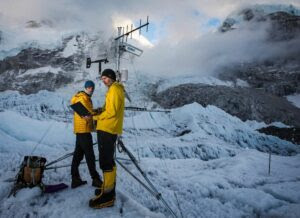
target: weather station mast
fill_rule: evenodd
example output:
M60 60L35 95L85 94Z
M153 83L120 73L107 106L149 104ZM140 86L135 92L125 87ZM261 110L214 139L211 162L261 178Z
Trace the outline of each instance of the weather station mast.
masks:
M149 20L149 16L147 16L147 20L143 25L141 18L140 21L139 26L133 29L133 24L131 24L131 26L130 31L128 26L127 24L126 29L125 31L125 27L117 27L117 37L113 39L115 43L115 51L116 65L116 69L117 79L121 82L126 82L128 78L128 70L120 70L121 60L122 55L126 52L136 56L141 56L143 52L143 50L132 45L128 43L127 43L129 36L132 40L132 34L137 31L139 31L140 36L142 32L142 28L146 27L146 32L148 32ZM103 63L107 63L110 61L106 58L108 57L101 59L92 61L90 57L88 57L86 63L86 68L90 68L91 64L96 63L100 64L99 65L99 74L101 74L101 64Z
M149 20L149 16L147 16L147 18L146 23L142 24L142 20L140 18L140 23L138 27L133 29L133 24L131 24L131 26L130 31L127 24L125 32L125 27L117 27L117 37L113 40L115 40L115 47L116 67L116 71L117 77L120 82L125 83L128 79L128 69L120 70L121 62L121 56L126 52L138 57L142 55L143 51L143 50L132 45L128 43L127 42L129 36L132 40L132 34L137 31L139 31L139 37L141 34L142 28L146 27L146 32L148 32ZM131 102L131 99L127 91L125 89L125 95L129 102Z
M125 27L118 27L118 36L114 39L116 43L116 71L119 72L120 72L120 60L123 53L123 52L127 52L132 54L136 56L141 56L143 52L144 51L134 46L127 43L128 38L129 36L132 40L132 35L135 31L139 31L139 35L141 35L142 28L146 27L146 32L148 32L149 20L149 16L147 16L147 18L146 23L142 24L142 20L140 18L140 23L138 27L134 29L133 28L133 24L131 24L131 28L129 31L128 26L127 24L126 28L126 32L125 29Z

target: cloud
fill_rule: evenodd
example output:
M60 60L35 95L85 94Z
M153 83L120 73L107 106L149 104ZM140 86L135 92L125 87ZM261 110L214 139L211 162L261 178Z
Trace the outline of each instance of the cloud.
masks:
M116 34L115 21L119 19L137 22L141 18L145 21L147 15L150 15L150 32L152 24L155 28L154 48L144 48L144 53L141 58L135 60L141 71L170 75L174 73L197 73L203 75L214 71L223 64L253 60L257 55L261 58L271 56L270 52L280 52L286 45L275 44L276 46L265 44L264 39L265 35L264 28L257 30L246 29L225 34L216 33L216 24L223 21L231 12L248 4L249 0L226 0L222 1L216 0L188 0L184 1L178 0L154 0L150 1L122 0L107 1L103 0L25 0L15 0L5 1L1 0L0 5L0 30L11 30L11 45L23 37L27 40L31 37L42 38L47 42L47 37L52 38L56 35L60 37L66 32L87 31L102 31L105 41ZM39 30L29 30L25 28L28 20L35 20L39 22L43 20L50 20L53 24L52 29L47 27ZM277 4L283 2L276 0L252 0L250 4ZM286 0L284 4L291 4L300 7L300 0Z
M169 34L165 35L176 41L186 37L186 35L192 35L199 34L198 27L206 23L212 17L222 20L232 11L248 3L248 0L227 0L223 1L215 0L188 0L184 1L178 0L154 0L150 1L122 0L107 1L103 0L50 0L12 0L8 1L0 1L0 9L2 17L6 17L5 22L12 24L25 22L29 20L38 20L49 19L54 21L59 29L100 29L104 31L109 31L112 25L112 20L114 16L120 16L132 20L138 20L149 15L152 22L158 25L166 19L169 21L165 31ZM252 0L251 4L260 3L281 3L277 0ZM292 4L300 6L299 0L286 0L284 4ZM194 14L197 12L198 16Z
M296 37L292 40L288 41L274 41L268 40L269 34L268 29L271 23L265 22L259 23L249 23L238 29L224 33L216 32L208 32L192 40L186 41L182 41L174 45L162 42L152 49L144 53L143 59L137 59L138 67L143 69L148 73L159 75L173 76L184 75L196 75L203 76L215 74L225 66L232 66L235 64L249 63L282 57L287 59L287 55L296 54L293 56L299 55L300 47L300 37Z

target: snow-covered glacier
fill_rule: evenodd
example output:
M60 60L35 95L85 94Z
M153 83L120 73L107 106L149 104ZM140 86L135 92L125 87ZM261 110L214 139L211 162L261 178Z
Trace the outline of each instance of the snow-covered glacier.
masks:
M267 125L262 123L244 122L213 106L203 107L196 103L171 110L167 113L155 112L141 112L127 111L124 126L123 140L127 148L134 154L142 168L177 215L187 217L233 217L274 216L295 217L299 216L300 195L297 191L300 187L299 146L272 136L268 136L255 131L255 126ZM5 181L14 177L22 160L24 155L38 155L46 157L49 162L74 150L75 138L72 132L71 112L62 108L68 106L67 94L41 92L28 97L28 102L36 102L20 109L19 94L15 94L15 105L3 98L0 115L0 155L2 162L0 166L1 183L0 194L0 217L94 217L99 216L122 217L171 217L170 213L125 171L119 166L117 180L117 199L115 207L102 210L93 210L88 207L88 200L94 195L86 164L81 165L81 173L83 178L87 179L89 184L77 189L68 189L52 194L41 194L38 188L20 190L16 197L7 198L13 183ZM44 171L44 184L70 183L70 167ZM140 174L125 154L117 152L117 157L122 158L123 163L136 175ZM67 165L72 162L69 157L56 165ZM269 155L271 151L271 175L268 174ZM40 110L39 104L43 104L48 110ZM96 157L99 149L95 145ZM39 108L33 111L37 114L32 113L32 108ZM29 113L19 113L23 110Z

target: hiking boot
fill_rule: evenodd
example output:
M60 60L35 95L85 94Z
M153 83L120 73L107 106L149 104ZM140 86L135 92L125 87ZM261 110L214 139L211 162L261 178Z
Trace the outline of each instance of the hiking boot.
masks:
M92 182L92 186L99 188L102 187L103 182L102 181L100 178L94 178Z
M73 189L83 185L87 184L87 181L82 180L79 178L72 178L71 188Z
M113 190L107 193L102 193L99 195L95 197L89 201L89 206L92 208L99 209L107 207L111 207L114 206L115 196Z
M102 187L98 188L96 188L94 192L95 196L96 196L100 195L102 191ZM115 198L116 193L115 192L115 186L112 191Z
M114 205L115 197L116 174L116 167L112 167L114 168L110 171L103 171L103 177L104 181L102 186L101 187L101 188L96 189L95 192L96 196L89 201L89 206L92 208L96 208L100 209L101 208L110 207Z
M97 196L101 194L102 190L101 186L100 188L96 188L94 192L95 196Z

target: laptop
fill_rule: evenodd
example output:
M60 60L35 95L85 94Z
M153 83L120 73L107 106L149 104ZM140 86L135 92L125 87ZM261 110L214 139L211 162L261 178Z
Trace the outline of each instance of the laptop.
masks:
M82 117L87 116L91 116L92 114L88 111L86 107L83 106L81 102L77 102L77 103L70 105L70 106L78 115Z

